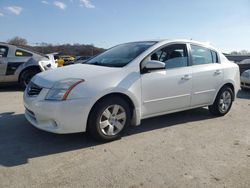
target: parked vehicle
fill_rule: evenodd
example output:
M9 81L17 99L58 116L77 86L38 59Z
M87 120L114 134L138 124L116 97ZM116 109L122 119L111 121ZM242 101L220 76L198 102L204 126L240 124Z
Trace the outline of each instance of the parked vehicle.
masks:
M198 42L186 40L165 40L161 41L147 41L122 44L114 47L91 59L84 64L79 64L61 68L56 70L42 73L34 77L26 90L24 96L25 116L36 128L55 133L72 133L88 131L91 135L97 139L105 141L110 141L119 138L129 125L139 125L142 119L189 109L208 106L211 113L216 116L223 116L228 113L235 98L235 95L240 86L239 75L239 67L235 64L228 61L223 54L211 46Z
M246 89L250 89L250 69L245 71L241 74L241 87L243 90Z
M54 62L55 62L56 67L59 67L59 65L56 58L57 58L57 57L56 53L52 53L44 55L50 60Z
M64 61L61 57L60 59L59 53L53 53L54 58L56 63L58 67L60 67L64 66Z
M63 66L70 65L74 64L75 58L73 56L65 55L60 55L59 58L60 56L60 60L61 58L64 62Z
M47 57L41 54L12 45L4 43L0 43L0 83L11 82L19 82L24 89L33 76L40 72L56 68L56 66L55 62L51 60Z
M66 55L61 55L60 58L61 58L66 62L70 61L74 61L76 59L72 56Z
M74 64L74 62L75 58L71 56L63 55L61 55L57 54L56 56L55 54L56 62L58 65L58 67L60 67Z
M58 67L61 67L67 65L74 64L74 57L70 56L62 55L60 55L60 52L54 52L56 53L47 54L46 56L52 57L53 55L53 58L55 61Z
M238 63L238 65L240 68L240 74L241 74L245 71L250 69L250 59L246 59Z

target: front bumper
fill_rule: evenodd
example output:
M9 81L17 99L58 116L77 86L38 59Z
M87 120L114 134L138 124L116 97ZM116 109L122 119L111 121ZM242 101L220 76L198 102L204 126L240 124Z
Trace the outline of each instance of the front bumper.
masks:
M48 101L44 99L49 89L42 89L41 93L36 97L30 97L25 91L24 95L25 117L31 124L39 129L50 132L60 134L74 133L81 132L85 132L86 128L88 115L91 107L89 103L89 98L84 98L71 100L59 101Z

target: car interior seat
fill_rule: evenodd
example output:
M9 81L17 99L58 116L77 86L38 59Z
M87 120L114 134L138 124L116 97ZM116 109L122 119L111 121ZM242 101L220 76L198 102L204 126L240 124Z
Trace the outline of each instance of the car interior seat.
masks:
M158 57L156 53L155 53L151 55L151 60L157 60L158 62Z
M183 67L187 65L187 57L183 57L181 53L177 51L173 51L169 56L165 62L166 66L166 68L172 68Z

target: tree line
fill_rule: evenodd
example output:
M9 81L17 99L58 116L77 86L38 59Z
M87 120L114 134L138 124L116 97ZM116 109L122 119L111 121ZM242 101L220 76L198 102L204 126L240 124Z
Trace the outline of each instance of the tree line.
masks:
M50 53L59 52L65 55L80 56L93 56L100 53L104 51L106 49L95 47L94 45L90 44L70 44L54 45L47 43L41 43L34 46L32 46L28 45L28 43L26 39L22 38L17 36L7 41L10 45L11 44L19 46L22 46L41 53L46 54ZM242 51L234 51L229 54L231 55L250 55L250 51L244 50L240 50Z
M244 50L240 50L242 51L234 51L229 54L231 55L250 55L250 51Z
M93 56L98 54L104 51L106 49L95 47L94 45L90 44L68 44L54 45L47 43L41 43L34 45L28 45L28 41L25 39L18 36L8 40L7 43L18 46L23 47L30 50L38 52L44 54L54 53L58 52L62 54L62 55L81 56Z

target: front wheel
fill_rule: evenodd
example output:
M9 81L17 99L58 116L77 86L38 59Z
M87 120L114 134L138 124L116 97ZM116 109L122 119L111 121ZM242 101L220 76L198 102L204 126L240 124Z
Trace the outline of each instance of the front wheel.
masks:
M88 129L91 135L96 139L100 141L112 141L117 139L121 137L121 136L129 125L131 120L131 111L127 102L121 98L119 97L113 97L111 98L107 98L96 104L90 115L88 123Z
M230 110L233 102L233 92L231 88L229 87L225 87L221 89L218 94L213 105L209 106L209 109L210 113L216 116L223 116L227 114Z

